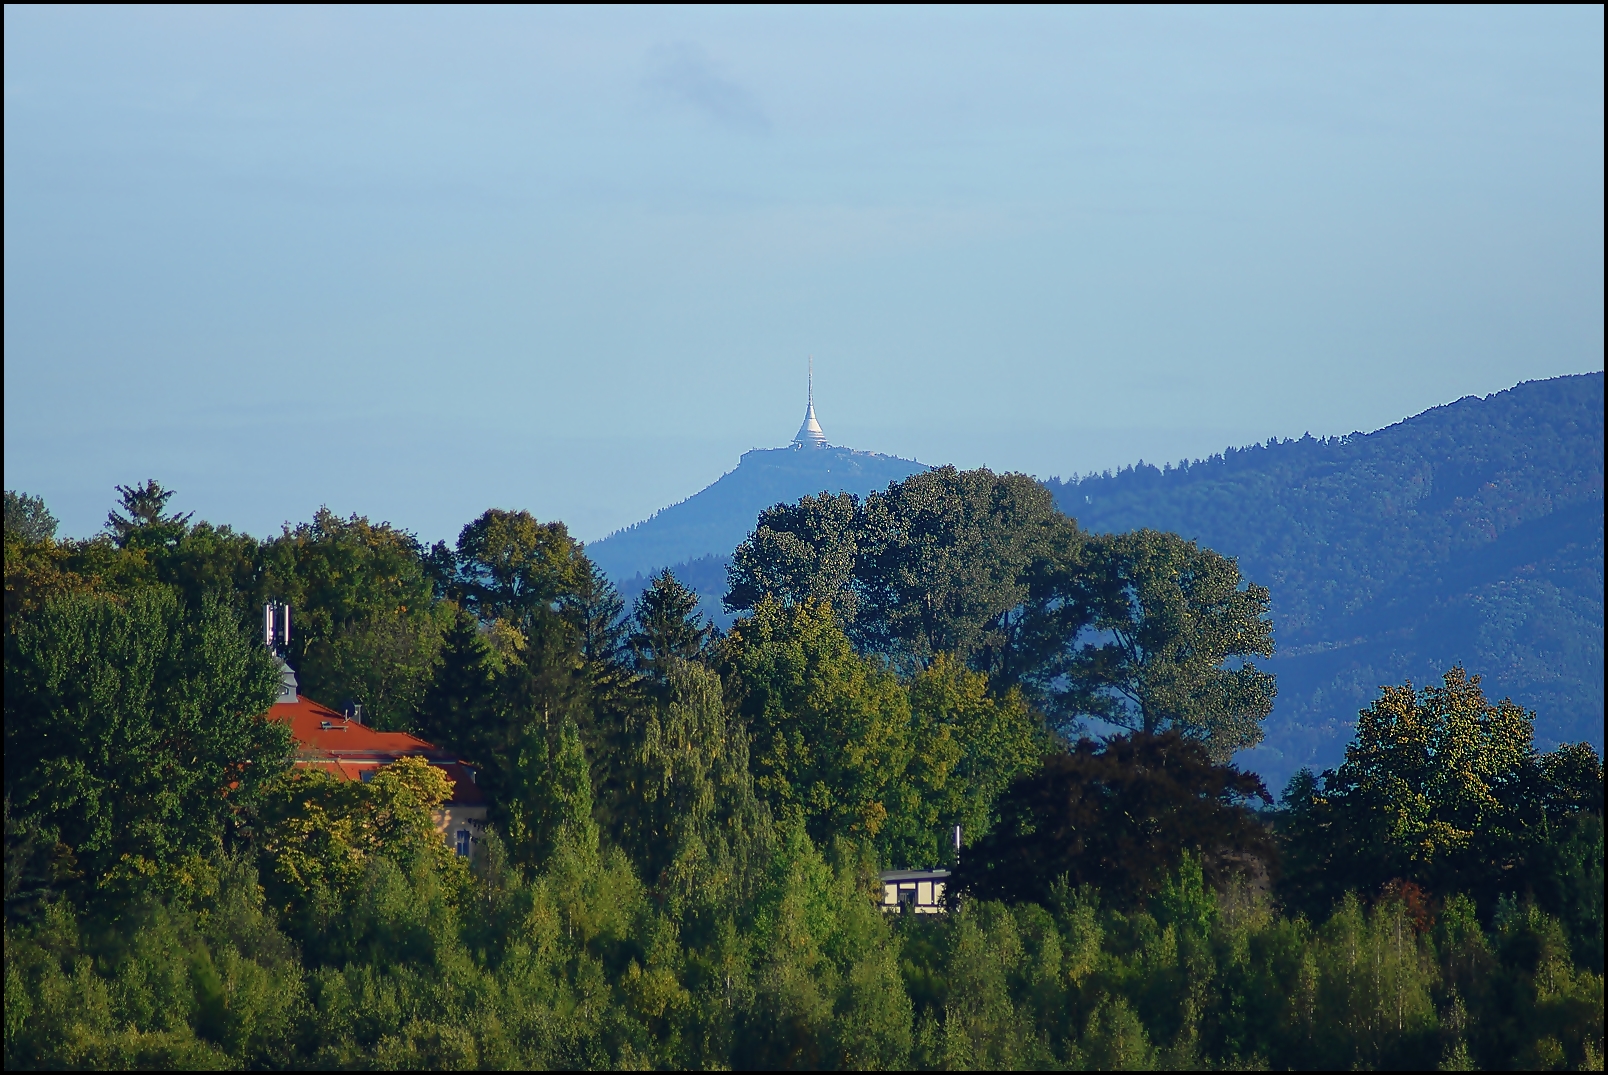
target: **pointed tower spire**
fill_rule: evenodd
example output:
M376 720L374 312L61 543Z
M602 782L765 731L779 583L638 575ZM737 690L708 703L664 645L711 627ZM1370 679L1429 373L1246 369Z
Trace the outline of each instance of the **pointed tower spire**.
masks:
M807 409L803 424L794 439L794 444L800 447L818 448L827 446L827 441L813 409L813 356L810 356L809 363Z

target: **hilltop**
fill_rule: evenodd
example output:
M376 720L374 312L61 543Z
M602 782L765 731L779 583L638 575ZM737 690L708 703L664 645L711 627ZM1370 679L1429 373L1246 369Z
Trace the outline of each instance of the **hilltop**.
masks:
M925 464L882 454L832 446L795 445L783 448L750 450L742 455L738 466L695 495L586 547L587 555L629 594L632 575L646 576L662 568L709 556L725 557L749 534L760 511L777 503L794 501L809 494L849 492L862 496L929 468Z

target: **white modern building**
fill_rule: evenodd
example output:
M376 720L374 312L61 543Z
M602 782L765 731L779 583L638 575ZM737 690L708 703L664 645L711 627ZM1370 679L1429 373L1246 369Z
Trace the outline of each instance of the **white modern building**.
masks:
M950 870L921 870L884 871L880 874L884 891L881 907L884 912L934 914L946 912L945 890Z

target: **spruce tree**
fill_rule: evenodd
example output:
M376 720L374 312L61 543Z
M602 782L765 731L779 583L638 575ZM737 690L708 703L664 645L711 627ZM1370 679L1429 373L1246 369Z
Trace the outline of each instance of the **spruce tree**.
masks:
M704 647L714 631L697 610L698 595L681 584L666 568L653 578L648 588L638 598L633 608L634 629L626 641L638 671L660 685L666 682L670 659L696 660L702 657Z
M115 511L108 514L106 526L119 548L140 547L164 547L175 543L184 536L193 513L167 514L165 510L168 501L175 495L173 490L164 489L155 479L148 479L142 486L116 486L124 514Z

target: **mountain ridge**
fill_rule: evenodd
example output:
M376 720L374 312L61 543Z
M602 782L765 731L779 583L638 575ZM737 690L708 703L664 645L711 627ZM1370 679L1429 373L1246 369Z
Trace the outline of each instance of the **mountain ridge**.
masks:
M1289 440L1228 451L1178 467L1142 467L1046 483L1064 510L1092 532L1118 532L1144 526L1172 530L1239 560L1242 572L1272 590L1278 649L1267 665L1279 678L1279 693L1263 744L1241 759L1277 785L1302 766L1336 765L1357 713L1387 683L1434 683L1454 662L1485 678L1488 692L1536 710L1538 747L1585 739L1601 751L1603 740L1603 374L1595 373L1526 382L1487 396L1467 396L1374 431L1337 438Z
M1585 739L1601 750L1603 737L1603 374L1595 373L1526 382L1488 396L1466 396L1368 433L1268 441L1161 468L1141 463L1112 472L1043 481L1061 508L1091 532L1118 532L1144 526L1174 531L1239 560L1244 576L1271 588L1278 651L1266 666L1279 677L1279 692L1263 744L1240 759L1278 787L1301 766L1336 765L1357 713L1385 683L1432 683L1455 662L1485 677L1488 690L1536 711L1540 746ZM748 534L761 508L822 490L799 487L788 496L755 497L724 523L723 543L611 575L629 600L645 586L650 572L667 566L700 595L700 609L723 627L732 621L720 604L730 552ZM671 508L713 506L711 487ZM888 483L880 481L847 490L862 495Z

